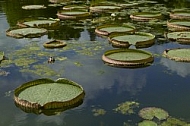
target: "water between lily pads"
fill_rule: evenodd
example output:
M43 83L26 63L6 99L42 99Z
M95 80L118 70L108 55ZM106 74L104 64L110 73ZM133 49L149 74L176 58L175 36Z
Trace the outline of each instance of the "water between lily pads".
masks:
M0 98L1 102L0 107L0 126L7 126L16 125L21 126L70 126L77 126L87 125L96 126L100 125L107 126L119 126L128 125L133 126L143 120L138 115L139 110L145 107L156 107L161 108L168 112L171 117L184 120L186 122L190 121L189 111L190 109L190 64L172 61L162 56L163 51L168 48L189 48L189 45L181 45L176 42L168 41L163 39L163 34L166 29L166 25L156 26L151 24L135 22L131 21L128 17L120 17L121 20L114 19L108 14L104 14L94 17L93 21L100 19L99 24L92 24L91 19L78 21L72 21L65 20L61 21L61 25L58 29L49 31L48 34L37 38L30 38L16 39L5 35L6 30L16 25L17 21L30 17L56 18L56 14L60 7L47 6L51 3L45 0L39 1L32 0L24 1L17 0L13 1L0 0L0 5L0 51L4 51L5 55L8 59L1 63L1 70L10 74L5 75L0 73ZM86 94L82 105L65 111L52 116L47 116L43 114L39 115L25 112L15 106L13 98L15 88L28 81L41 78L47 78L56 79L62 77L67 78L76 82L84 88ZM114 22L134 24L140 31L149 32L157 36L154 46L142 49L151 52L154 56L154 62L148 67L134 69L122 68L117 68L108 66L102 62L101 57L105 51L113 48L105 37L97 36L94 31L95 27L102 24L101 16L105 16L110 21ZM60 49L44 49L43 43L53 39L59 39L67 41L67 46ZM187 1L175 0L168 5L163 1L158 1L157 8L165 6L168 10L176 8L188 7ZM134 110L124 114L115 110L119 104L127 102L138 102L138 107L133 108ZM42 10L21 10L22 5L30 5L33 4L42 4L48 7ZM55 57L55 62L50 64L47 61L50 56ZM145 7L152 5L148 3ZM154 24L161 24L161 21ZM135 8L129 10L136 11ZM180 1L181 4L175 4ZM128 12L120 14L126 14ZM136 48L132 46L131 48Z

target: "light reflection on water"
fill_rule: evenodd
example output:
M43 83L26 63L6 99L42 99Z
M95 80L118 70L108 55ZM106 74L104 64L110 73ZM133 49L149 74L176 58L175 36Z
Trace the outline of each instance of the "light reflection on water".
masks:
M0 50L4 51L7 54L14 54L14 51L21 49L32 43L37 43L41 50L53 55L61 57L67 57L67 60L61 61L57 61L53 64L47 64L46 57L38 59L40 63L54 69L60 76L52 76L51 79L56 79L59 77L64 77L72 80L82 85L86 93L83 104L75 108L58 114L54 116L38 115L30 113L25 113L14 105L13 96L13 90L21 84L42 77L40 76L34 75L29 72L20 72L20 70L24 68L12 64L8 66L2 66L2 69L11 73L6 76L0 76L0 101L1 99L0 110L1 113L0 118L0 126L64 126L89 125L94 126L103 125L116 126L114 125L122 126L124 122L129 122L133 126L141 120L138 116L138 110L144 107L154 106L162 108L169 112L172 117L181 118L187 121L190 121L189 113L190 107L190 99L189 94L190 90L189 79L189 64L172 61L163 57L161 55L164 50L168 48L189 47L189 45L181 45L175 42L170 43L156 44L154 46L144 49L152 52L155 56L155 61L151 66L143 68L133 69L116 68L107 66L102 62L101 57L104 51L113 48L108 43L107 39L96 36L86 29L78 30L79 32L76 36L72 36L73 38L67 40L69 48L63 49L52 49L54 50L44 49L42 45L44 41L48 41L48 36L46 35L39 38L31 39L16 39L6 36L5 32L9 27L9 23L7 23L6 15L2 12L0 12L0 27L1 31L0 38ZM140 103L140 106L134 115L123 115L112 110L117 107L117 105L126 101L136 101ZM106 114L102 116L93 116L92 108L102 108L106 110ZM89 55L91 51L93 56L88 55L82 50L87 50L89 48ZM93 50L92 45L98 47L98 51ZM72 45L74 44L79 45L79 47ZM65 34L71 34L66 31ZM75 38L73 37L79 36L79 38ZM86 48L82 48L85 44Z

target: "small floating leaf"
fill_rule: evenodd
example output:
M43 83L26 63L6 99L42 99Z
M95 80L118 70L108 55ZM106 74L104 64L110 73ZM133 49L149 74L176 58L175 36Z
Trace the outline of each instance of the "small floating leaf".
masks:
M33 9L43 9L47 8L43 5L24 5L26 6L22 6L22 9L30 10Z
M138 123L138 126L157 126L157 123L154 122L149 120L143 120L142 122Z

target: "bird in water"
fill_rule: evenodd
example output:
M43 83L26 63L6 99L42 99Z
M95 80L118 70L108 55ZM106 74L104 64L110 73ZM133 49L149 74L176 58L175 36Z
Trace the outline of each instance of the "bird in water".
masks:
M52 57L49 57L48 62L49 63L54 63L55 61L56 60Z

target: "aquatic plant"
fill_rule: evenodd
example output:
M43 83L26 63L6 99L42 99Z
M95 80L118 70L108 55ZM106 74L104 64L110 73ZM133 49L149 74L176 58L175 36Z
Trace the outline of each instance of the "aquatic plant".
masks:
M22 9L28 10L39 9L43 9L47 8L43 5L26 5L22 6Z
M170 116L167 120L160 124L160 126L190 126L190 124L189 124L186 122L176 118L171 117Z
M143 120L143 121L138 123L138 126L158 126L156 125L158 124L153 121L147 120Z
M190 32L188 31L183 31L179 32L172 32L166 33L166 38L170 40L179 42L181 44L190 44Z
M139 21L148 21L157 19L161 19L162 18L162 14L161 13L149 12L140 12L132 14L131 13L130 17L132 20Z
M176 20L172 19L167 21L167 26L170 31L189 31L190 29L190 22L187 20Z
M52 40L50 41L46 42L42 45L46 48L61 48L67 45L65 41L59 40Z
M106 113L107 112L103 109L93 109L92 111L94 116L96 116L105 115Z

